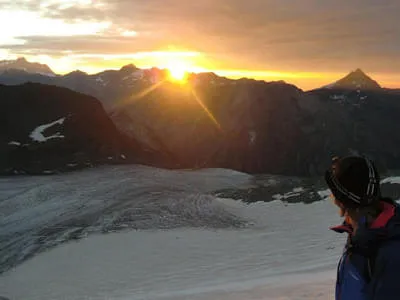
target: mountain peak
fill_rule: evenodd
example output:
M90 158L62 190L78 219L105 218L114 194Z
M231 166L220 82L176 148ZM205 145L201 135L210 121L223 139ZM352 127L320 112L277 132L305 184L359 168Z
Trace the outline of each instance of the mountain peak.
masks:
M5 71L14 69L18 70L22 70L28 73L35 73L48 76L55 76L56 74L45 64L36 63L27 61L24 57L18 57L17 59L13 60L6 60L0 61L0 72L4 72Z
M359 74L366 75L366 74L362 69L358 68L356 70L351 73L354 73Z
M72 71L64 76L68 77L75 76L80 76L80 77L89 75L85 72L80 70L75 70L73 71Z
M336 88L352 90L361 90L359 89L368 90L373 90L380 89L381 87L378 82L374 80L369 76L368 76L362 69L358 68L356 70L351 72L343 78L332 84L327 87L332 88Z
M120 69L120 71L127 72L132 72L137 70L137 67L133 64L128 64L124 66Z

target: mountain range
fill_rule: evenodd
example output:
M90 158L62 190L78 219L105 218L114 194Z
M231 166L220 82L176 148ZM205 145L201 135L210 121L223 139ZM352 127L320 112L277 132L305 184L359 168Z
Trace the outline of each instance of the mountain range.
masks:
M0 73L1 73L8 70L19 70L35 74L39 74L52 77L57 75L50 69L50 67L44 64L29 62L28 62L25 58L21 57L15 60L6 60L0 61Z
M10 61L7 68L0 72L0 83L13 86L0 86L0 104L2 113L3 130L0 134L0 146L7 144L8 156L12 156L26 143L35 126L56 122L72 113L69 102L75 103L74 110L81 117L102 142L96 145L95 154L87 152L91 144L79 144L72 152L76 154L81 148L86 150L86 160L101 163L107 162L109 157L130 156L132 161L174 168L224 167L252 173L271 173L289 175L319 175L325 170L332 156L359 153L370 155L384 169L400 167L400 138L390 133L400 129L398 118L400 111L400 93L396 90L385 89L359 69L330 85L311 91L305 91L284 82L267 82L248 79L232 80L210 73L190 74L187 84L182 85L168 81L167 71L156 69L141 70L133 65L125 66L119 70L110 70L91 75L78 71L63 75L46 75L41 65L40 70L24 66L18 69ZM8 171L25 169L34 159L22 153L7 167ZM34 158L42 164L50 160L53 168L72 163L71 157L59 163L49 155L35 154ZM39 150L35 153L63 153L67 143L58 137L52 140L56 148L48 152ZM82 132L79 126L68 129L77 138L91 142L90 134ZM97 119L84 108L89 102L103 108ZM99 145L105 146L111 143L119 146L99 156ZM44 102L26 92L27 88L39 90ZM12 98L3 97L8 89L22 90ZM99 124L108 124L106 129L99 130ZM62 105L58 108L56 101L62 101ZM16 167L19 161L24 161L23 165ZM27 82L35 82L40 84L23 84ZM121 150L126 143L130 146Z

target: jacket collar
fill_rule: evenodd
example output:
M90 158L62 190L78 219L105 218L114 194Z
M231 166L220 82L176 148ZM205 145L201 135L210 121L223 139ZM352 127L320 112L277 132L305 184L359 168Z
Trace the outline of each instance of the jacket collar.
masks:
M385 202L381 202L382 207L382 211L380 214L371 225L369 229L378 229L386 227L386 226L391 219L395 216L395 213L396 207L392 204ZM345 221L340 225L329 228L332 230L339 233L345 233L352 234L353 232L353 228L350 224Z
M387 223L394 217L395 213L395 206L386 202L381 202L382 207L383 209L381 213L370 226L371 229L376 229L386 227Z

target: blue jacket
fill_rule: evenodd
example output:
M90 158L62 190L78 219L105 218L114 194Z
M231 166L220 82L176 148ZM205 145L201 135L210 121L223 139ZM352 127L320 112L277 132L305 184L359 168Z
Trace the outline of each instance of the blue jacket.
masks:
M353 236L351 226L345 223L332 229L338 232L348 232L348 240L338 266L336 289L336 300L400 300L400 207L392 203L382 202L383 210L376 220L369 228L361 221L357 231Z

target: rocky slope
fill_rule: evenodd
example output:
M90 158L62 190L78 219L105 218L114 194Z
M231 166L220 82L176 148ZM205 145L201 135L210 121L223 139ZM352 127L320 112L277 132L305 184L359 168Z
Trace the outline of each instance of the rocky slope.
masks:
M0 173L50 173L78 168L103 163L117 163L141 161L139 160L145 154L136 142L120 133L107 115L99 101L94 98L63 88L32 83L28 83L20 86L8 86L0 85Z

